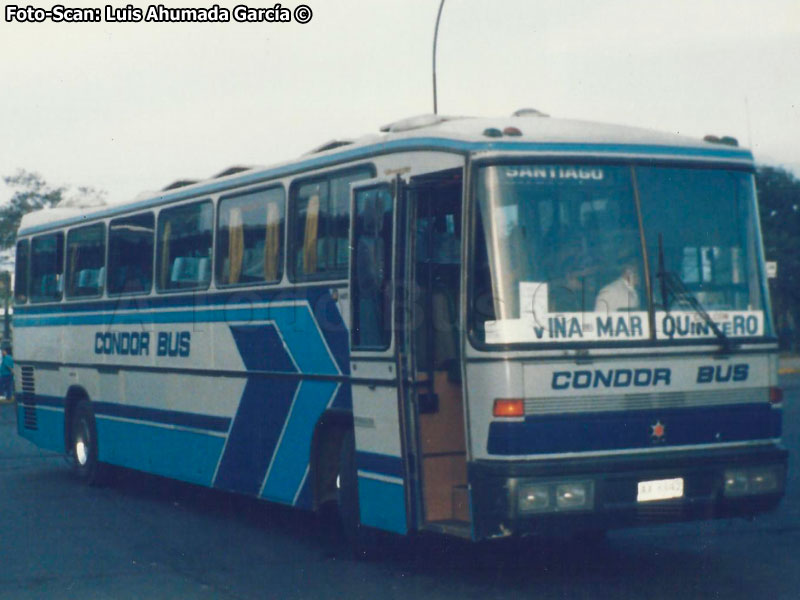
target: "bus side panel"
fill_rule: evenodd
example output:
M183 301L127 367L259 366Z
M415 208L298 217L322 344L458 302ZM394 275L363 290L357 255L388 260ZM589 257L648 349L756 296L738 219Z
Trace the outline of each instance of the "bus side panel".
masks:
M212 484L215 469L225 441L223 437L217 437L197 432L171 429L144 424L99 417L97 421L97 430L99 442L99 459L104 462L197 484L208 486Z
M35 385L36 393L30 396L21 389L21 369L17 369L16 395L18 410L18 433L41 448L61 453L65 451L64 438L64 398L66 394L63 383L66 374L55 368L35 369L31 378ZM44 339L52 339L59 332L50 330Z
M17 404L17 414L18 434L41 448L61 453L64 453L64 413L63 408L44 406L37 406L27 409L21 404ZM34 426L26 426L26 422L35 422Z
M406 486L401 447L397 388L390 385L373 385L355 384L353 388L353 407L361 524L403 534L409 530L406 514ZM391 363L375 362L358 362L358 376L370 379L385 379L394 373L387 370L392 367Z
M37 352L34 340L57 337L69 325L70 347L64 349L72 361L94 363L91 368L46 369L35 365L36 389L28 409L43 415L40 429L25 429L24 409L20 415L20 433L40 446L63 452L64 399L69 385L82 385L93 404L98 430L100 459L106 462L298 506L312 507L312 494L308 479L311 438L319 417L327 408L351 409L350 388L340 380L349 370L347 335L339 307L329 288L311 288L298 291L283 290L198 298L175 297L149 306L146 302L132 311L86 311L71 317L61 316L57 308L46 314L17 318L23 350L18 353L19 362L38 361L56 362L64 358ZM140 340L135 353L123 338ZM178 369L182 372L153 370L149 367ZM196 375L185 369L197 369Z

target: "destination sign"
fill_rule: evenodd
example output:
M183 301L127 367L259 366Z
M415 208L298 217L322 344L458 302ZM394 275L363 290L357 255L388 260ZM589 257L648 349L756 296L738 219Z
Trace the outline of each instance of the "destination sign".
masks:
M522 318L491 321L485 323L485 342L492 344L623 341L647 340L651 338L648 315L646 311L604 313L594 312L546 313L534 310L523 314ZM711 326L699 313L687 311L657 311L655 315L656 328L655 337L659 340L712 339L718 337ZM762 311L713 311L708 313L710 318L726 337L752 337L764 335L764 317Z

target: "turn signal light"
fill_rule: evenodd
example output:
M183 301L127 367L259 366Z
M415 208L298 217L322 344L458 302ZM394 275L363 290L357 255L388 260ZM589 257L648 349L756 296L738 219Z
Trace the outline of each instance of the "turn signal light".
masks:
M782 404L783 398L783 392L782 388L778 387L769 387L769 400L770 404L774 405L778 405Z
M520 398L515 398L513 399L494 399L493 414L496 417L524 417L524 400Z

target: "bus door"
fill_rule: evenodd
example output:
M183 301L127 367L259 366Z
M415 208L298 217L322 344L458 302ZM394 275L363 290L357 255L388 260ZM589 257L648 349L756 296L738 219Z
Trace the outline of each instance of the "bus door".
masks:
M394 179L376 179L361 181L352 185L351 223L350 300L351 378L360 522L364 525L405 534L415 523L413 473L406 458L405 435L405 411L401 409L403 379L401 361L404 340L401 327L397 327L393 309L398 288L395 282L402 277L403 249L397 242L403 216L403 181L398 177Z
M412 178L407 192L409 216L407 232L406 297L406 330L409 334L409 401L407 405L410 439L409 444L416 449L421 521L422 527L468 536L470 519L467 480L464 403L462 383L460 321L463 170L455 169Z

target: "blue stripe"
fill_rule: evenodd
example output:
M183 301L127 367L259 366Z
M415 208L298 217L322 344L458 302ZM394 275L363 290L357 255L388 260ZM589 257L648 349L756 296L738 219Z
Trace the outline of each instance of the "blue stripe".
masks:
M360 519L361 523L367 526L403 534L408 532L405 503L405 494L403 485L380 481L359 476L358 483L359 491Z
M33 395L33 401L26 404L31 404L48 406L53 407L64 408L65 402L63 397L52 396L42 395Z
M97 424L99 457L101 461L206 486L210 485L224 442L224 438L193 432L161 428L139 423L122 422L99 418Z
M573 415L559 415L539 417L527 417L524 422L492 422L489 429L488 452L495 455L531 455L679 446L778 438L781 433L781 414L766 403L730 406L601 413ZM659 421L665 428L663 439L657 440L652 435L652 428Z
M227 432L230 426L230 418L224 417L134 406L103 402L93 402L92 405L96 415L123 418L134 420L192 428L218 432Z
M252 290L199 296L159 297L140 298L136 303L99 302L20 307L16 309L14 327L31 327L75 325L95 325L156 324L280 320L282 332L293 347L305 349L298 356L303 372L323 374L349 373L349 335L335 300L331 296L329 287L319 288L268 290ZM335 364L331 363L323 345L311 349L313 354L307 356L303 336L310 333L316 335L317 325L334 357ZM272 301L306 301L313 312L313 319L302 306L253 308L253 304ZM160 312L157 308L192 307L188 310ZM137 310L133 313L119 314L121 310ZM90 312L96 314L64 314Z
M245 288L221 292L205 291L201 292L133 297L125 297L102 300L26 305L15 306L15 315L52 314L64 314L80 312L98 312L111 311L115 312L131 310L145 312L159 308L193 307L199 309L211 306L251 306L252 304L276 301L309 300L320 300L322 295L330 290L330 285L301 288L292 287L276 288Z
M42 225L25 228L19 231L17 235L22 236L96 218L101 218L171 202L215 193L237 187L256 183L349 160L367 159L381 153L426 148L460 152L493 151L522 151L559 153L570 152L590 153L635 154L651 156L680 156L753 160L751 151L736 148L661 146L655 145L567 143L550 143L486 141L470 142L431 137L396 140L342 151L330 156L312 158L286 165L236 177L225 181L213 181L196 188L168 193L148 199L98 211L85 216L65 219Z
M219 432L227 432L230 425L230 419L225 417L178 411L160 409L99 401L93 401L91 405L95 414L101 416L117 417L146 422L184 427ZM37 405L64 408L65 403L63 397L37 394L33 398L33 405Z
M338 384L327 382L304 381L301 385L288 417L280 444L275 453L272 466L263 490L262 497L292 504L299 490L309 464L311 443L315 425L324 411Z
M378 474L404 478L404 469L401 457L362 451L357 451L356 456L356 461L357 469Z
M310 510L313 509L313 504L314 500L313 495L313 488L311 482L311 478L307 477L299 494L296 501L295 506L301 508Z

